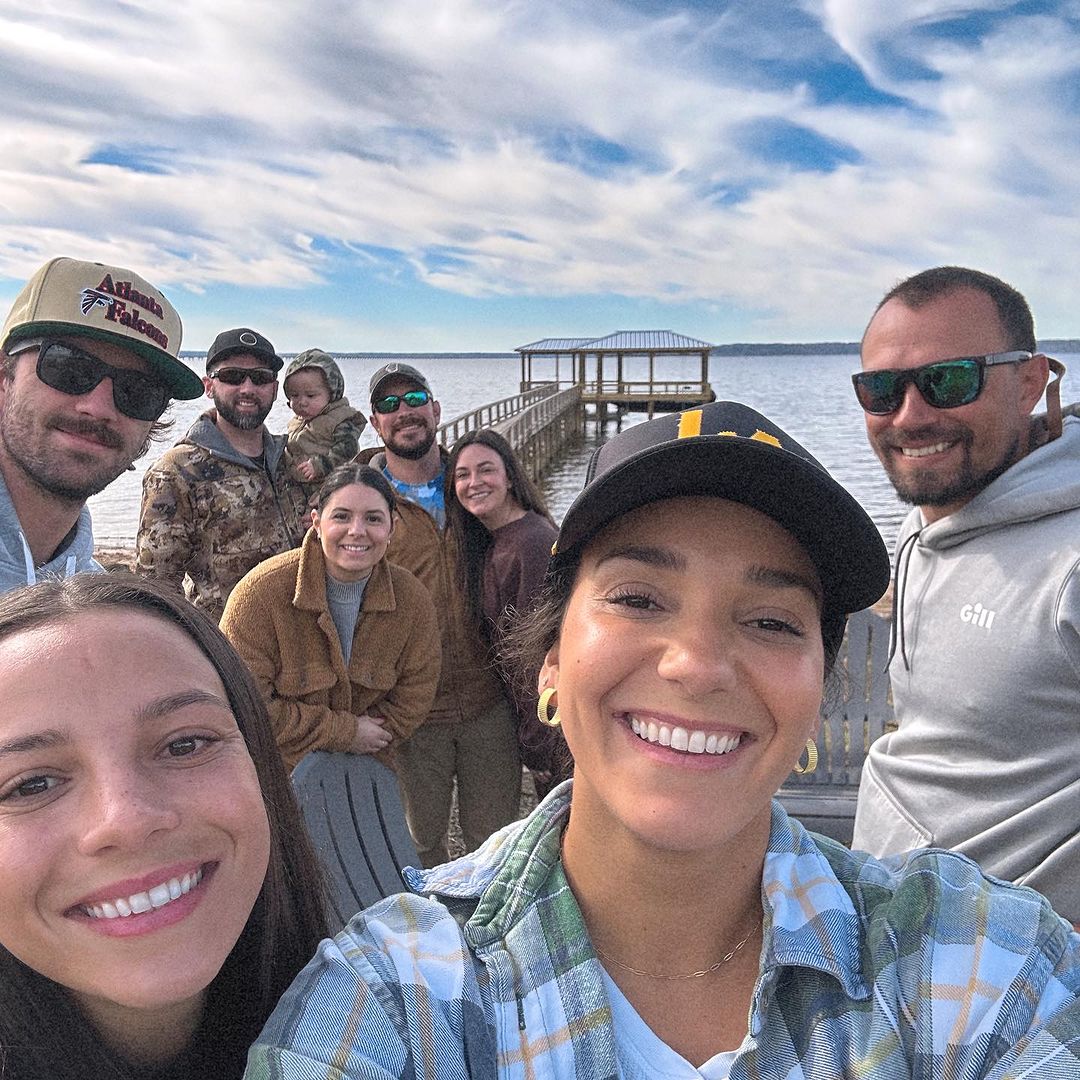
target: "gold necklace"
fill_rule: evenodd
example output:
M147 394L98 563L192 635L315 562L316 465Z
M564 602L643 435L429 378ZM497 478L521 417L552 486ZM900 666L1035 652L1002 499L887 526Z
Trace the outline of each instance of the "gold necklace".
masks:
M614 958L593 941L593 945L597 953L605 960L619 968L635 975L659 980L672 981L701 978L711 974L733 959L747 943L758 927L756 922L742 939L728 952L721 959L704 969L684 974L670 974L650 972L635 968Z

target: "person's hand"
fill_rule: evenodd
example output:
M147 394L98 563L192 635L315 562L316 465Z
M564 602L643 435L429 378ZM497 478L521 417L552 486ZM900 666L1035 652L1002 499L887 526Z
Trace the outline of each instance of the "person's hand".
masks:
M315 468L312 459L309 458L301 462L296 465L296 472L303 481L310 482L315 480Z
M382 718L364 715L356 718L357 730L350 751L359 754L370 754L385 749L391 742L391 735L383 726L385 722Z

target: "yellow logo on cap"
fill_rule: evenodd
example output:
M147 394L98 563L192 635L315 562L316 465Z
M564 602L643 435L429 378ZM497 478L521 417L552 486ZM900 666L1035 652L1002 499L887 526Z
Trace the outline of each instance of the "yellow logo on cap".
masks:
M680 412L678 434L678 439L695 437L701 435L702 417L702 409L695 409Z
M756 429L754 435L747 437L752 441L760 441L777 447L783 449L782 444L775 436L760 429ZM737 438L746 436L740 436L738 432L732 431L720 431L717 435Z
M776 437L759 429L757 429L751 439L764 442L775 446L782 449L782 445Z

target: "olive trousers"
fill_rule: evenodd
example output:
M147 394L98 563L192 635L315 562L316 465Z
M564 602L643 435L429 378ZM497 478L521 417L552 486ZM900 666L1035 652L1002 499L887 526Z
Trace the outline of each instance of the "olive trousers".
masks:
M447 861L447 835L455 776L458 790L458 813L466 851L473 851L496 830L516 819L519 814L522 774L516 735L510 707L504 700L476 717L455 723L424 723L396 751L397 772L410 831L425 869Z

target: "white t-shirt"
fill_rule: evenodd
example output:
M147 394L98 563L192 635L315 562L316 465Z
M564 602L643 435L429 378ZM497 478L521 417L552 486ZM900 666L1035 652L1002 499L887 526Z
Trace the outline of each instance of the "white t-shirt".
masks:
M604 984L612 1012L614 1037L620 1078L626 1080L727 1080L738 1051L726 1051L717 1054L697 1068L660 1039L644 1021L607 972L603 971Z

